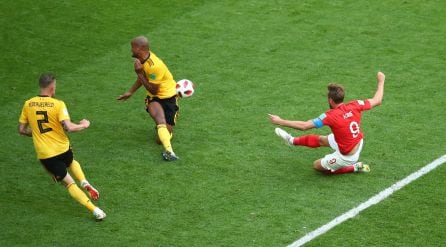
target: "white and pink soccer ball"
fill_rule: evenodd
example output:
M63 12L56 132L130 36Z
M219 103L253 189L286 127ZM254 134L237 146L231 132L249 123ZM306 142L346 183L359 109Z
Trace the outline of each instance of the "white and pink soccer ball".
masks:
M176 84L176 89L177 93L180 97L185 98L192 96L194 93L194 86L193 82L187 79L181 79L183 80L179 80Z

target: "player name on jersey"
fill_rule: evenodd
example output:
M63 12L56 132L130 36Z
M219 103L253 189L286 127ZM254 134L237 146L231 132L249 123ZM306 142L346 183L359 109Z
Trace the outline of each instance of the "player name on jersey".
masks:
M353 115L352 111L350 111L346 113L343 115L344 120L345 119L352 117L353 117Z
M33 101L29 102L28 106L31 107L54 107L54 103L52 102L36 102Z

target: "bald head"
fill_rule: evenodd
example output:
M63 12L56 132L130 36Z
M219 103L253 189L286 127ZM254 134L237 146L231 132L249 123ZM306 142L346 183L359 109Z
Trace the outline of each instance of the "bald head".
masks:
M148 39L144 36L139 36L132 39L131 44L132 46L136 46L140 48L147 49L148 51L149 47L149 43Z
M148 58L150 54L149 47L149 43L148 39L144 36L139 36L132 39L131 42L132 57L139 59L142 63L143 62Z

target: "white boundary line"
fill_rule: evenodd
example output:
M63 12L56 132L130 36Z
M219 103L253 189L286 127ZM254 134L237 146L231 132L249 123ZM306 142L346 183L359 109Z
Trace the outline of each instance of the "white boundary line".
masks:
M439 166L446 162L446 155L444 155L413 173L384 190L362 203L356 207L337 217L331 221L315 230L307 234L301 238L287 246L290 247L296 247L301 246L319 236L325 233L330 230L337 225L349 219L354 217L360 213L360 212L369 207L380 202L398 190L422 176L428 173Z

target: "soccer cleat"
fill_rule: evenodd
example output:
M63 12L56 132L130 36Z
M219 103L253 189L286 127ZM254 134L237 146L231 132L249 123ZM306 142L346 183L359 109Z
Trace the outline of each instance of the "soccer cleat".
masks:
M83 186L85 190L89 192L90 198L94 200L98 200L99 198L99 193L94 187L89 184L87 184Z
M167 161L172 161L180 159L178 158L180 157L176 156L174 152L167 151L163 151L165 152L162 152L163 159Z
M277 135L283 139L288 146L291 146L293 143L293 137L288 133L284 130L280 128L275 128L275 131L276 135Z
M355 167L355 172L359 172L364 173L370 172L370 168L369 165L365 164L361 163L363 162L359 162L354 165Z
M106 213L99 208L97 207L93 210L93 214L96 220L102 220L106 217Z

